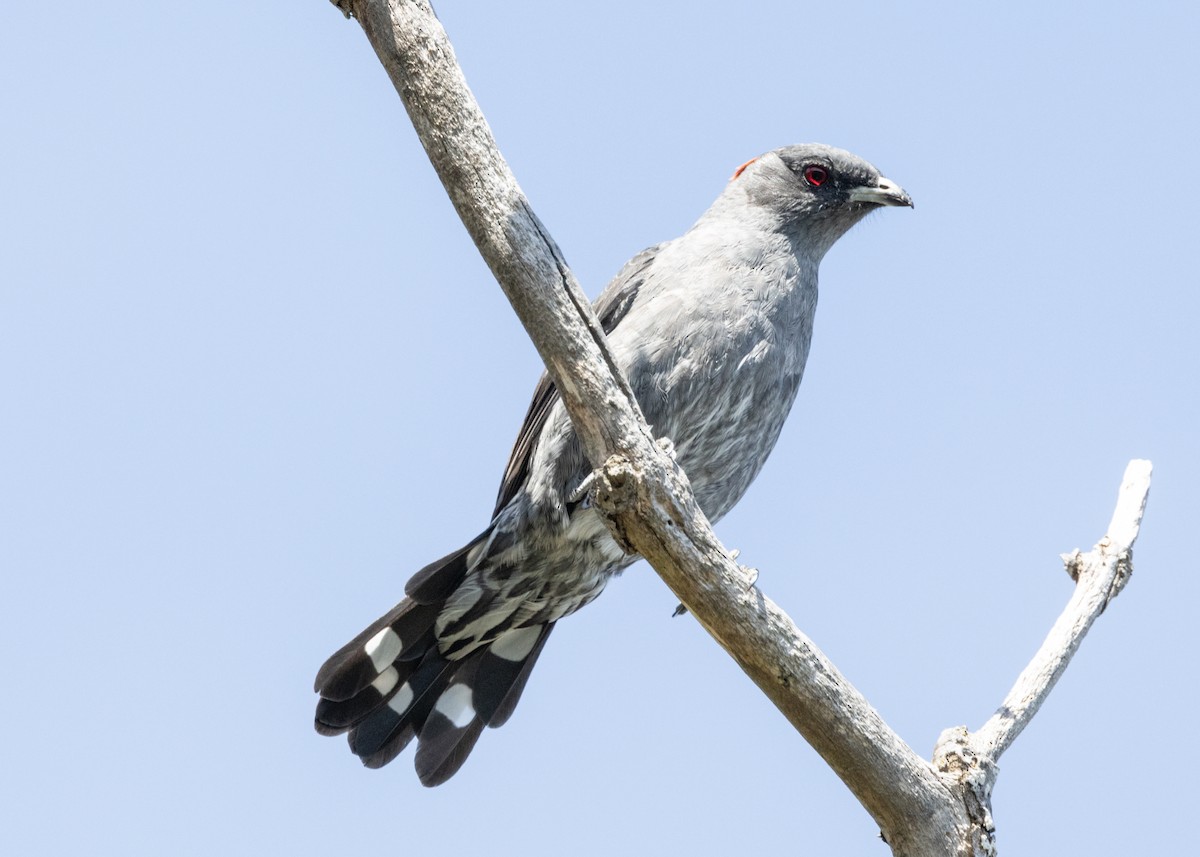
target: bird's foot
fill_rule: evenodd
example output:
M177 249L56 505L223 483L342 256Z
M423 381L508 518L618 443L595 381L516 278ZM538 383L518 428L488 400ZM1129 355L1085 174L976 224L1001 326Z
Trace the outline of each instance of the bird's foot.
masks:
M569 504L575 504L585 499L595 486L600 472L597 470L592 470L568 496L567 500Z

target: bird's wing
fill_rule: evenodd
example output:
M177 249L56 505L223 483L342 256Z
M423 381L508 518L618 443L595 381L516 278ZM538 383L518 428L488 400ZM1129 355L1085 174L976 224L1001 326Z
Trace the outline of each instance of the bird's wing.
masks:
M559 396L556 386L547 372L543 372L536 385L531 403L514 445L500 485L494 515L512 500L527 479L537 441ZM593 304L593 308L600 321L605 334L610 334L629 311L645 279L646 271L664 244L659 244L646 249L632 258L612 280Z

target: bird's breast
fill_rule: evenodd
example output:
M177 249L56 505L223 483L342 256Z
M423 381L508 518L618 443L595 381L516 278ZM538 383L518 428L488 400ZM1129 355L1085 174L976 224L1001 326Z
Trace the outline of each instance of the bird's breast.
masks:
M741 278L730 276L730 286L705 299L672 307L678 315L659 318L659 327L647 326L623 341L618 352L641 406L656 435L670 438L706 514L715 521L736 504L763 466L778 437L799 387L810 343L816 292L798 281L780 284L779 272L769 288L755 282L765 272L751 269Z

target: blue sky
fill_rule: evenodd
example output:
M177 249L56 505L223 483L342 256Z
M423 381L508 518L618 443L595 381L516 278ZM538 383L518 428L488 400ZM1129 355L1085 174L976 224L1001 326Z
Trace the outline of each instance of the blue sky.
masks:
M819 759L691 619L670 619L674 598L641 563L555 632L512 722L484 736L464 770L443 788L423 790L406 755L382 771L364 771L342 743L313 733L311 679L324 658L398 599L408 574L480 531L539 368L538 358L455 217L363 33L322 0L304 3L104 4L12 5L0 30L0 402L0 638L5 654L2 852L14 854L513 853L884 853L869 817ZM994 806L1003 853L1157 854L1182 846L1193 799L1197 579L1192 557L1200 484L1195 185L1198 13L1186 4L795 4L441 2L439 11L506 156L588 292L594 295L630 255L691 225L745 159L788 142L823 141L862 154L914 195L916 210L885 210L858 227L826 257L813 351L797 405L765 473L717 532L908 742L926 757L942 728L985 721L1071 594L1057 555L1102 536L1128 459L1152 458L1156 475L1131 584L1101 619L1038 718L1004 758Z

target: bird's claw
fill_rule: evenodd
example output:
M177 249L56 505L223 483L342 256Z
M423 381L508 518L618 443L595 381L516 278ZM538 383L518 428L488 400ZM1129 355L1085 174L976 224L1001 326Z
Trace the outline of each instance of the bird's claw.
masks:
M570 494L567 499L570 504L578 503L586 497L594 487L598 477L599 471L593 469Z

